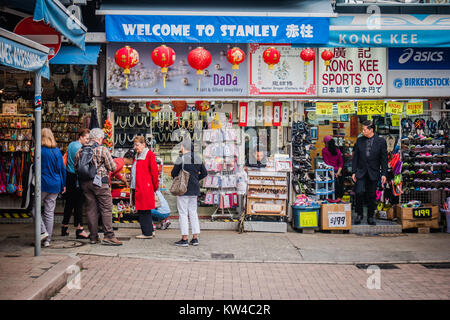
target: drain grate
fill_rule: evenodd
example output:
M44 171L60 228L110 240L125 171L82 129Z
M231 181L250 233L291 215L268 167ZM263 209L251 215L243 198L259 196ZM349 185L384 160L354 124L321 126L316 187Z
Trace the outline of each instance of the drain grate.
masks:
M450 263L430 263L426 264L420 264L424 267L428 269L450 269Z
M396 265L392 264L357 264L355 265L358 269L362 269L364 270L368 269L368 267L372 266L376 266L380 268L381 269L399 269Z
M225 259L234 259L234 254L224 253L212 253L211 256L212 259L224 260Z

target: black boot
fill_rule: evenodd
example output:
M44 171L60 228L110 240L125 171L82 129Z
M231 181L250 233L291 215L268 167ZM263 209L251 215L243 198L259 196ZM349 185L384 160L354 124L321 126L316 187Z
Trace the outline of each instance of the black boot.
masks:
M89 236L84 236L80 234L85 230L81 229L77 229L76 232L76 239L89 239Z
M68 228L69 227L62 226L61 231L61 236L69 236L69 232L67 232Z
M355 218L354 224L357 225L361 224L361 222L363 219L363 217L358 215L357 214L356 220Z

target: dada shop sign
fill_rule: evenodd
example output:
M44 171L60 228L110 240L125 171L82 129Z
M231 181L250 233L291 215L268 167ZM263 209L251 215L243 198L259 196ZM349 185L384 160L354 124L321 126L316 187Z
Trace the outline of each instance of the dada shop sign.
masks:
M106 35L107 41L114 42L171 42L192 43L196 42L217 43L319 43L324 44L328 42L329 22L328 18L316 17L278 17L206 16L149 16L107 15L105 22Z

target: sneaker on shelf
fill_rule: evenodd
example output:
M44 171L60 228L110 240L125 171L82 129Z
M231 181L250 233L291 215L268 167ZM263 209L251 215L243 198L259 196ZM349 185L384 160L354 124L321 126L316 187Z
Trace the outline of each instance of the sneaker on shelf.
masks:
M188 240L181 240L183 239L180 240L176 242L175 243L176 246L187 247L189 246Z

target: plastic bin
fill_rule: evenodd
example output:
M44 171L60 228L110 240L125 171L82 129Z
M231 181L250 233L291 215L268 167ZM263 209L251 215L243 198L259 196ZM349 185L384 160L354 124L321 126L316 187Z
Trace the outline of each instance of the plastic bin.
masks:
M319 228L319 224L320 206L314 206L308 207L296 206L292 205L293 223L293 229L314 228Z

